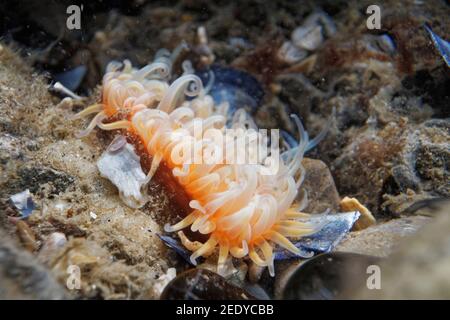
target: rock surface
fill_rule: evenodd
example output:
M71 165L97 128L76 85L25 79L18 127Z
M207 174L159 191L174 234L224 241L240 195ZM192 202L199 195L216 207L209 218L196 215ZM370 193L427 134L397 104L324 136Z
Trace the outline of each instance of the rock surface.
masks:
M325 163L319 160L305 158L302 162L306 173L304 182L302 186L307 193L309 202L308 206L304 210L305 212L316 213L321 213L329 209L333 212L338 212L339 206L340 198L334 182L334 180L329 169Z
M364 230L351 232L340 242L336 248L336 251L349 252L369 255L381 257L385 257L391 254L402 239L417 232L422 227L432 220L430 217L418 216L412 216L392 220L372 226Z
M50 271L39 263L33 255L24 251L0 228L0 238L2 239L0 245L0 299L61 299L68 298L66 291L56 280Z
M448 231L450 230L450 205L448 202L436 213L436 218L425 226L415 234L403 239L397 249L392 253L390 257L380 264L381 276L381 290L366 290L363 288L354 292L352 296L357 299L450 299L450 279L448 275L450 268L450 235Z

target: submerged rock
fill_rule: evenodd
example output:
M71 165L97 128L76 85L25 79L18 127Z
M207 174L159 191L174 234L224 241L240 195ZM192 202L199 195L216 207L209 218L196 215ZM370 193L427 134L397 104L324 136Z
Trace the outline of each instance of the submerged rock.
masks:
M46 184L50 184L49 194L56 195L64 191L74 184L74 178L66 173L41 165L36 165L34 166L27 166L18 170L18 179L11 184L11 189L28 188L33 193L38 193L44 188Z
M0 299L59 299L68 298L64 288L55 280L50 271L45 268L29 253L19 249L4 231L0 227L0 237L2 240L0 244Z
M449 201L438 210L433 210L436 217L416 233L402 240L390 257L380 264L381 276L381 290L367 290L363 287L355 290L347 297L358 299L450 299L450 279L448 275L448 270L450 270L450 249L449 245L450 239L450 216L449 214L450 206Z
M348 234L343 239L336 247L336 251L348 252L383 257L389 256L395 249L403 238L418 232L419 229L431 221L430 217L418 216L414 216L410 217L403 217L398 219L394 219L384 223L377 224L360 231L355 231Z
M304 182L302 188L307 192L308 198L308 205L305 210L305 212L320 213L328 209L336 212L339 208L340 198L332 175L327 165L323 162L319 160L306 158L302 162L306 173ZM349 209L344 211L350 211Z

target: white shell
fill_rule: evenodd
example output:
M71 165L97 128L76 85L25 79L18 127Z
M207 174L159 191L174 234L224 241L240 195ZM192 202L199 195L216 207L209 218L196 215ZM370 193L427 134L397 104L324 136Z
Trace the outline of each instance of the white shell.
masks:
M298 48L307 50L312 51L316 49L323 43L324 39L322 27L321 25L306 25L308 26L303 26L296 28L293 32L291 36L292 41Z
M304 50L300 49L293 45L291 41L287 41L285 42L284 42L280 49L279 48L278 55L279 59L289 64L293 64L298 62L304 59L309 54Z
M141 167L140 163L140 159L135 152L134 147L130 144L126 143L120 149L113 151L105 151L97 162L97 166L102 176L110 180L119 190L119 194L122 200L129 206L133 208L140 208L149 200L144 187L147 184L148 180Z
M325 40L325 38L329 38L336 33L336 27L332 19L324 11L318 11L311 14L307 17L302 25L298 27L292 32L291 37L292 43L299 48L304 49L309 51L313 51L317 49Z

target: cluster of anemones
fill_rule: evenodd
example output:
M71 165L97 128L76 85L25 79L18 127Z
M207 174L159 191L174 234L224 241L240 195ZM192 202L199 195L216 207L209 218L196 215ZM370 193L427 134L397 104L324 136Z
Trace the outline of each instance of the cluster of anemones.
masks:
M241 164L218 161L214 163L182 163L178 160L180 147L186 144L201 145L196 152L203 152L205 145L219 151L217 154L224 156L230 145L225 138L221 144L203 136L206 130L213 128L218 132L225 134L227 126L247 132L256 129L250 117L242 110L236 113L230 124L226 122L227 104L216 105L198 77L193 74L189 63L184 64L185 73L169 84L172 60L169 54L163 50L156 58L154 62L138 70L132 68L131 63L126 60L123 64L111 63L103 80L102 102L80 112L78 116L97 113L87 128L79 136L87 135L96 126L105 130L125 129L130 134L137 136L152 160L148 178L152 177L162 162L172 173L179 185L191 199L189 204L193 211L175 225L164 227L167 232L177 231L184 245L192 251L191 260L195 265L198 257L211 255L218 246L218 272L223 274L226 263L230 256L237 258L249 257L256 265L269 267L270 274L274 275L274 243L296 254L300 252L287 238L298 238L315 232L319 227L309 221L307 214L300 212L306 206L306 196L293 206L304 177L302 159L309 142L308 136L297 116L293 116L300 133L299 145L280 154L270 154L255 164ZM209 239L204 243L188 240L182 230L190 226L193 232L209 235ZM277 171L267 175L266 164L276 156L279 164ZM201 132L194 130L195 125L200 123ZM266 143L261 139L259 144Z

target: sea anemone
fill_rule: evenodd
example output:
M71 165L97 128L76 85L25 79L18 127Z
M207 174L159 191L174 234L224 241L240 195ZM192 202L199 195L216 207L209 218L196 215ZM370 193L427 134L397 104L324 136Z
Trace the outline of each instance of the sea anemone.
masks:
M302 163L303 155L310 143L308 135L297 116L292 116L298 128L300 138L297 146L280 153L273 149L261 157L260 150L267 150L268 140L263 131L258 131L250 116L242 109L236 111L230 124L226 122L227 104L216 105L198 77L192 73L189 63L185 63L185 73L170 84L168 83L171 61L165 54L163 59L158 59L139 70L134 69L127 60L122 65L111 63L103 80L102 102L79 113L78 117L98 112L82 135L86 135L96 126L106 130L122 129L135 137L153 160L146 179L151 179L162 162L170 169L179 186L189 196L191 212L182 220L174 225L165 225L165 232L177 232L184 246L193 252L190 259L195 266L197 258L210 255L218 249L218 273L223 274L229 257L242 258L247 256L257 265L269 268L270 274L274 276L274 248L276 244L296 254L300 251L288 238L295 239L315 232L322 227L309 221L309 215L301 212L307 205L306 193L302 192L303 198L294 204L305 175ZM183 232L186 227L209 237L206 242L190 241ZM227 154L245 153L250 162L229 161ZM239 133L230 138L229 129ZM241 137L254 137L248 141ZM278 164L273 171L273 163ZM272 144L277 139L272 137Z

